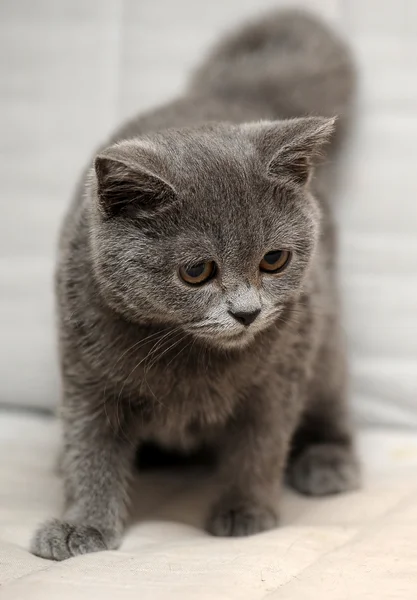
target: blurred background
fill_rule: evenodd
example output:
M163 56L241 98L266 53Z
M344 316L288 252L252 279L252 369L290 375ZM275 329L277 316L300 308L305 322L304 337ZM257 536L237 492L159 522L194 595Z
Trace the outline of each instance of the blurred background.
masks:
M0 0L0 403L8 407L29 407L48 410L57 405L59 397L54 328L52 280L57 230L79 175L99 143L126 117L164 102L181 93L189 72L223 31L272 7L290 4L272 0ZM345 312L345 328L352 360L352 399L357 420L363 424L417 426L417 2L410 0L312 0L296 3L320 13L348 38L355 54L360 76L357 117L345 155L337 209L341 230L341 274Z

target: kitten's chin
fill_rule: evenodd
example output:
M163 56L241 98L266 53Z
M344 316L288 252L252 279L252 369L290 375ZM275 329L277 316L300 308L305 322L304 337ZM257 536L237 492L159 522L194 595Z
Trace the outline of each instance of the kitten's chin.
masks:
M199 331L194 329L187 331L190 333L202 343L213 348L224 350L235 350L244 349L251 345L259 334L269 329L273 325L274 320L270 318L256 324L247 328L241 328L237 330L218 329L217 331Z
M243 331L232 335L222 334L211 335L207 334L197 334L195 337L209 346L223 350L242 349L246 348L255 338L255 334L248 331Z

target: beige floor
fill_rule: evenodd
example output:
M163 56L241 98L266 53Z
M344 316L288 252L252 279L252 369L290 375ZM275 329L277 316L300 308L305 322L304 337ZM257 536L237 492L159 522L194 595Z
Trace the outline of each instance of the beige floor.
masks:
M145 600L313 600L318 597L324 600L414 600L417 587L417 442L415 435L390 431L365 431L359 438L359 448L364 463L365 481L364 490L354 494L318 500L306 499L286 491L282 505L282 523L280 529L246 539L220 540L204 534L201 527L207 507L214 492L213 480L200 474L171 473L138 477L136 483L133 522L120 551L100 553L72 559L63 563L54 563L31 556L27 550L31 534L41 520L59 514L60 486L52 470L57 444L57 427L51 419L9 414L0 421L0 600L53 600L57 598L83 600Z

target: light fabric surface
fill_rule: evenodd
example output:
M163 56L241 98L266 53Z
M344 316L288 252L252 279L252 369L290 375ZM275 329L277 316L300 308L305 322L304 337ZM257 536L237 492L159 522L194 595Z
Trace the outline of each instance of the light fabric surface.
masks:
M365 464L365 485L362 491L348 495L324 499L307 499L286 491L282 504L282 527L276 530L246 539L215 539L203 533L200 524L214 490L213 478L195 473L147 474L136 481L133 524L120 550L78 557L62 563L49 562L29 554L27 548L30 537L37 524L44 519L59 514L60 486L52 471L57 447L57 426L51 419L20 415L2 415L0 421L0 600L73 600L120 600L274 600L311 600L318 598L325 600L415 600L417 587L417 441L416 435L391 431L366 431L361 434L359 448Z
M59 394L53 326L52 270L57 228L81 169L97 144L126 116L160 103L179 93L190 69L222 31L265 9L286 4L281 0L214 0L206 3L193 0L1 0L0 9L0 267L0 402L53 407ZM346 32L357 55L361 78L357 123L343 168L339 216L342 229L342 275L346 308L346 330L352 355L354 404L358 418L365 422L417 424L417 226L415 165L417 158L417 4L414 0L306 0L296 3L313 8Z

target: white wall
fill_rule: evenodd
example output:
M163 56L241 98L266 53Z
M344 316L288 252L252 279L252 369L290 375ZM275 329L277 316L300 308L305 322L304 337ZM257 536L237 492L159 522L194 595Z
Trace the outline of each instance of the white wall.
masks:
M59 388L56 375L51 277L57 228L80 171L99 141L125 116L162 102L180 92L189 70L221 31L267 8L290 4L269 0L1 0L0 9L0 402L50 406L56 404ZM346 304L346 328L352 354L354 404L361 421L417 424L417 143L417 2L410 0L313 0L297 3L316 9L346 33L356 51L361 75L359 113L352 144L346 157L339 215L342 227L342 273Z

